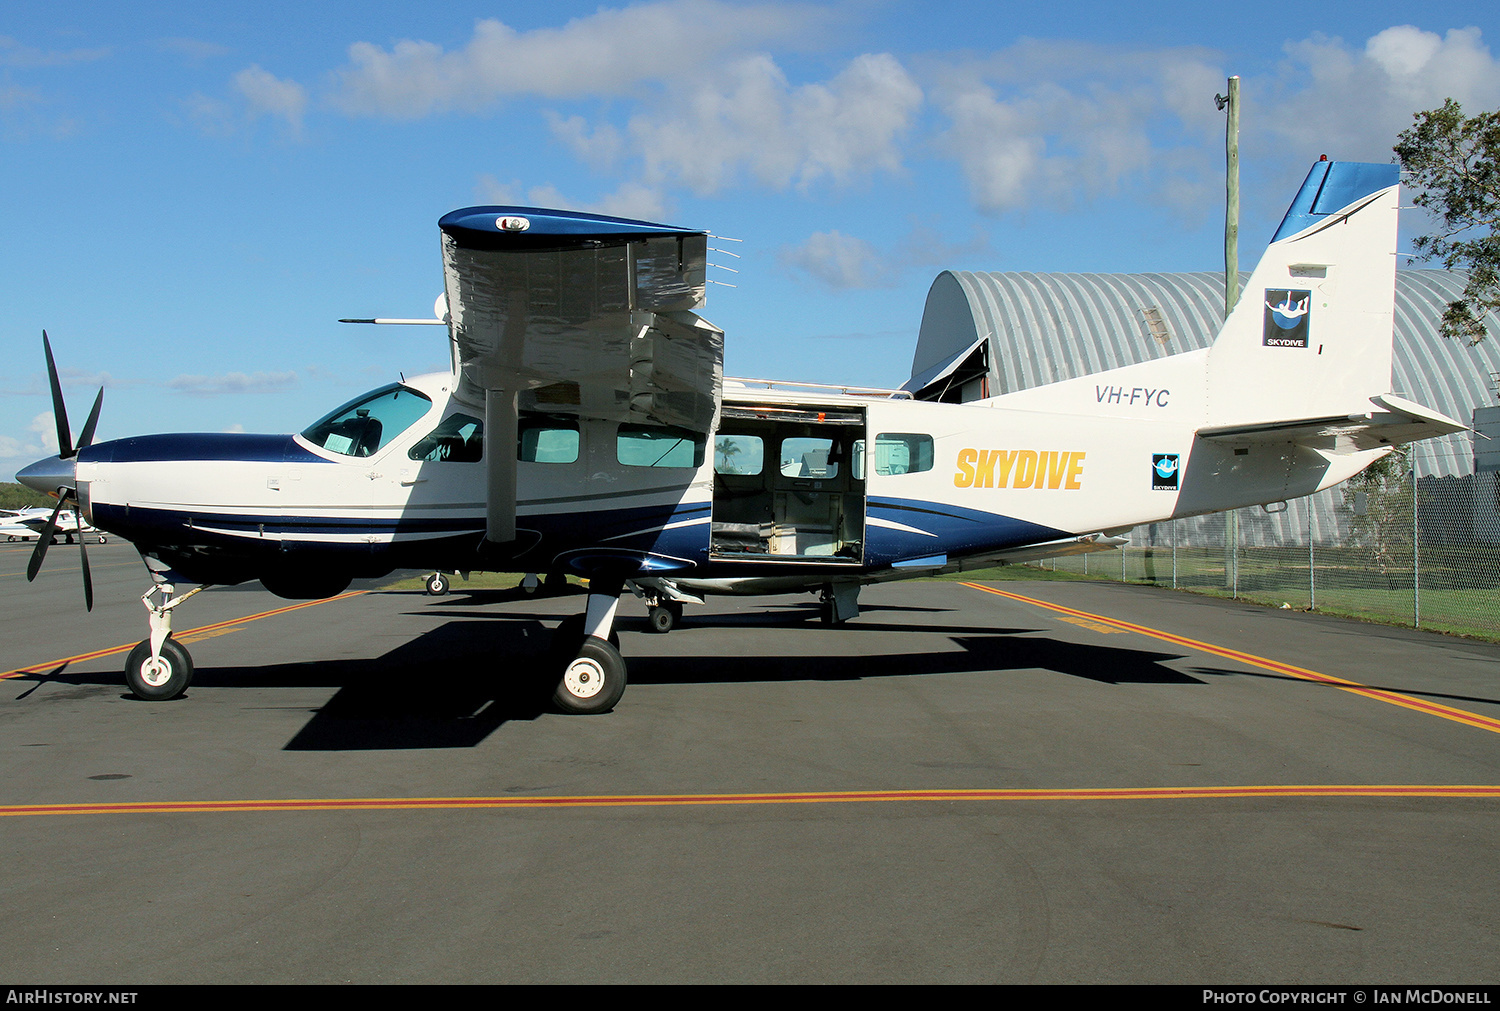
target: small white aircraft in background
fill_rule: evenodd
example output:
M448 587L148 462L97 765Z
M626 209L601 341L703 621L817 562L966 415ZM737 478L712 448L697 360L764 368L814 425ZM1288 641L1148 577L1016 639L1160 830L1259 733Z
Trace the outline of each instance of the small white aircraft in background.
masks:
M0 536L9 542L38 539L53 510L42 507L26 507L20 510L0 510ZM81 523L75 511L63 510L59 514L54 526L53 541L62 536L68 544L73 543L75 537L89 537L101 544L107 543L107 538L85 521Z
M62 452L19 473L26 485L61 495L48 527L71 499L96 526L135 543L154 580L145 597L151 633L129 656L125 680L142 699L172 699L190 684L192 659L170 636L178 586L256 581L285 598L320 598L392 569L522 571L589 578L587 610L558 626L546 675L557 707L576 714L609 711L625 691L626 668L612 631L619 597L627 586L647 598L654 627L668 627L700 595L821 591L825 621L851 618L863 583L1114 548L1131 526L1304 496L1349 478L1400 444L1467 428L1390 392L1398 174L1396 166L1321 161L1315 165L1212 347L966 404L918 403L902 392L723 379L723 333L695 313L704 305L707 233L646 222L520 207L468 207L440 219L446 289L435 321L448 327L452 370L392 383L339 407L297 435L158 434L92 444L99 399L74 449L49 347L46 352ZM34 577L51 538L42 537L27 574ZM85 600L93 598L84 551Z

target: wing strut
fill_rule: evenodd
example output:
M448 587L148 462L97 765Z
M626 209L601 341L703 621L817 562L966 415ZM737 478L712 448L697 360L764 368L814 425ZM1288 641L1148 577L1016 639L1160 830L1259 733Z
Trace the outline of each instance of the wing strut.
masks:
M487 483L487 540L496 543L506 543L516 540L517 462L518 428L517 390L485 389L485 441L488 448L485 454Z

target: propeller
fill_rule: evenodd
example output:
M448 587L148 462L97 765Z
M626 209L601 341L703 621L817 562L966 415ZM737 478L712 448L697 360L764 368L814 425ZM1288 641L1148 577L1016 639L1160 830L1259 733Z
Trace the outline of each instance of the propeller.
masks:
M59 379L48 337L44 329L43 339L59 447L58 462L73 460L80 451L91 444L101 409L104 390L100 388L76 446L73 444ZM75 464L72 485L59 483L55 490L58 502L42 532L27 567L27 580L32 581L40 570L55 532L59 515L70 499L78 501ZM75 514L79 519L77 537L79 547L86 609L92 611L93 593L91 574L82 527L81 511L75 508ZM57 470L57 481L63 481L66 470Z

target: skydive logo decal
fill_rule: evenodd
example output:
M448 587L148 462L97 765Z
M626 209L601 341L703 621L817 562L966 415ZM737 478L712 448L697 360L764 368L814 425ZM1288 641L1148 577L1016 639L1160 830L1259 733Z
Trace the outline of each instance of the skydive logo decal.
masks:
M1179 485L1179 454L1152 454L1152 490L1159 490L1177 491Z
M958 454L954 485L961 488L1023 488L1077 490L1081 488L1080 480L1085 456L1083 451L1073 452L1018 450L987 450L963 449Z
M1309 346L1309 308L1311 292L1307 290L1281 289L1266 289L1265 294L1265 306L1263 328L1263 346L1305 348Z

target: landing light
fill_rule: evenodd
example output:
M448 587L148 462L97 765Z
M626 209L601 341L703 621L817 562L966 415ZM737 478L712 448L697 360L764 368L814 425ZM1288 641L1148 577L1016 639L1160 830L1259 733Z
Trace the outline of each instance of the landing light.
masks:
M504 216L496 219L496 227L503 231L518 232L527 230L530 226L530 222L526 217L512 216Z

